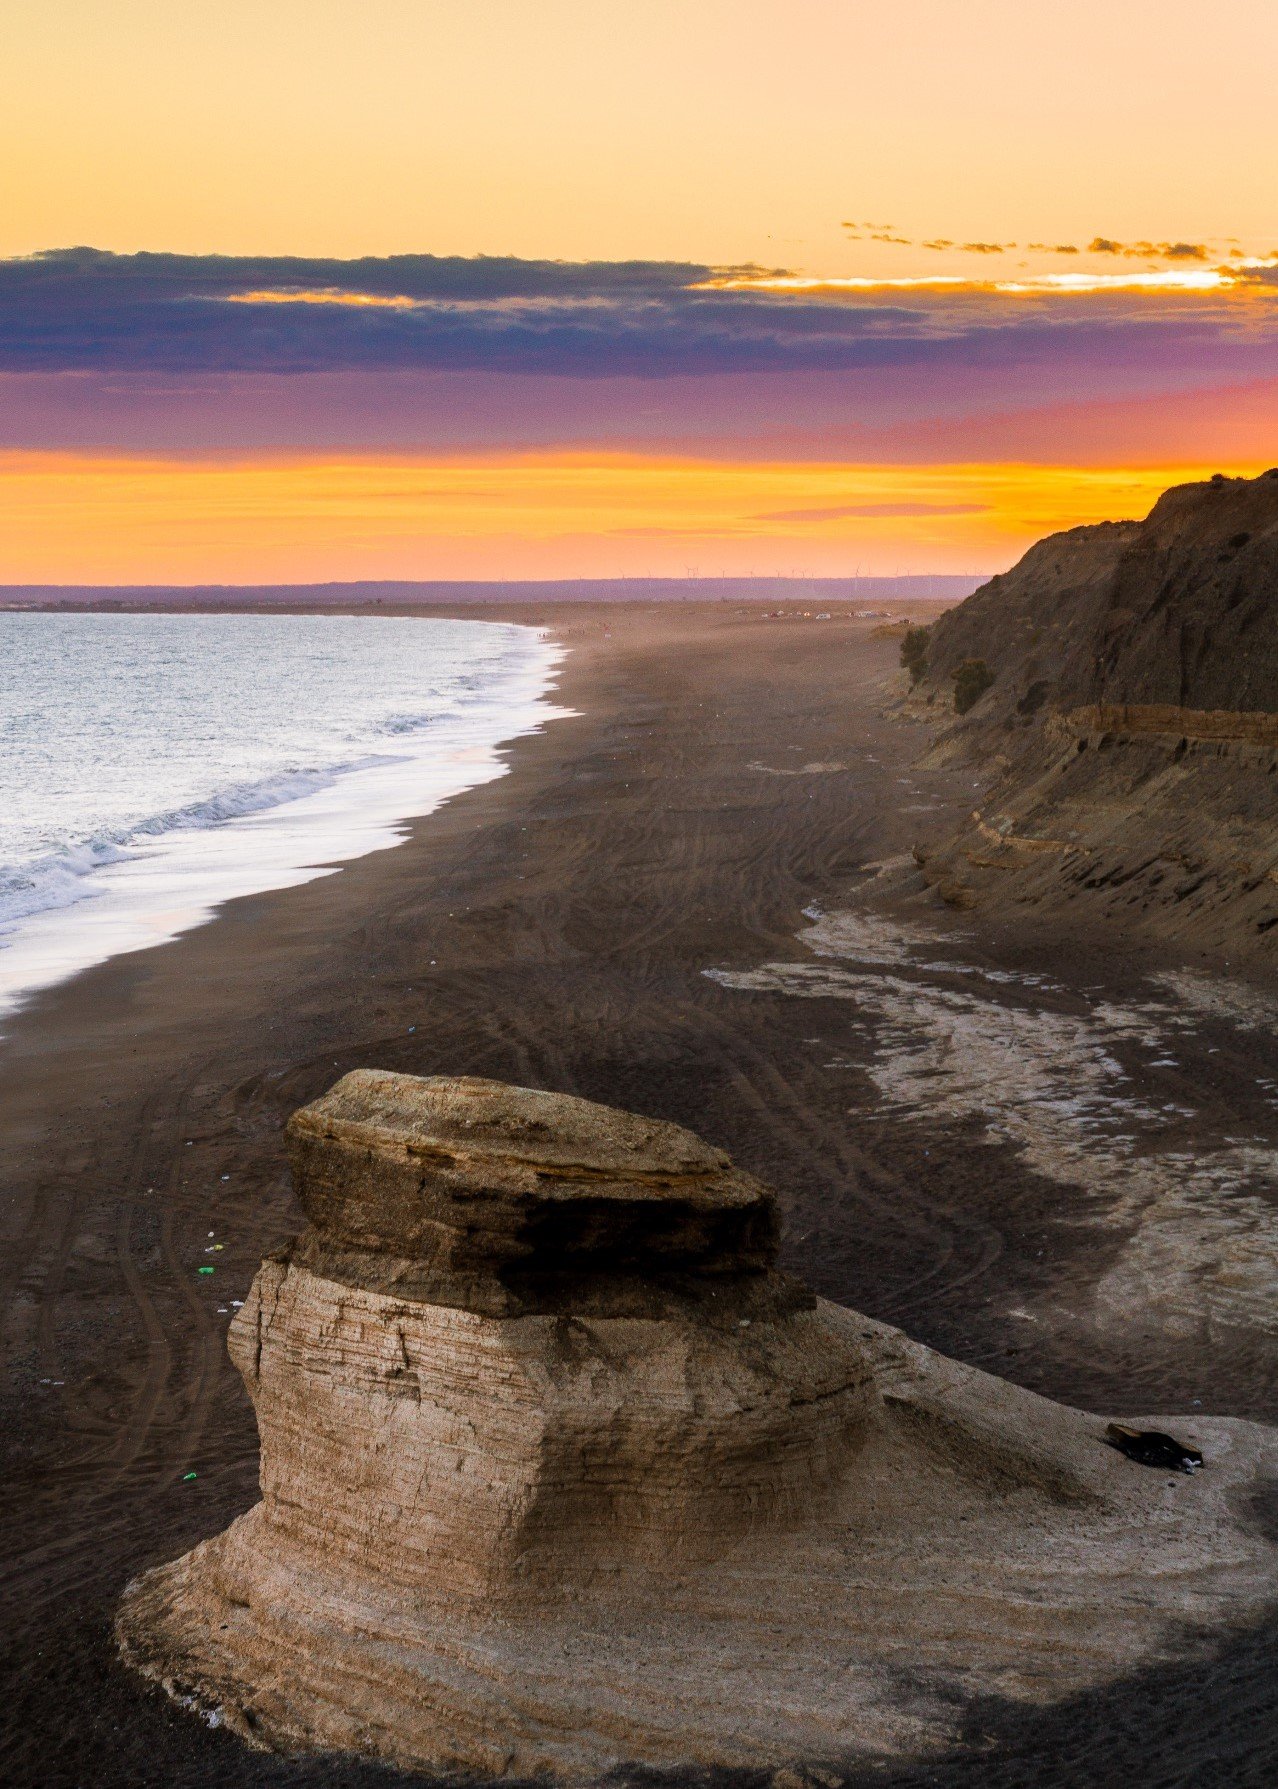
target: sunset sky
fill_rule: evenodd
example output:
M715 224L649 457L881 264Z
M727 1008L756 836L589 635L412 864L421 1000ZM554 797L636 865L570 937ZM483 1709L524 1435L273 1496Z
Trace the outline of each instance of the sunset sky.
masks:
M7 8L0 113L0 582L160 582L998 570L1051 528L1143 511L1168 482L1278 463L1278 206L1272 124L1278 12L1271 0L1068 0L895 0L644 0L363 0L220 0L65 0L58 5Z

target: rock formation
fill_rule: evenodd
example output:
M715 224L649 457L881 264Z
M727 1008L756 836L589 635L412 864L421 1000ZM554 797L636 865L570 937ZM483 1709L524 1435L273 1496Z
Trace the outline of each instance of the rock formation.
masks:
M1051 536L935 623L928 639L926 669L911 704L947 721L937 752L1001 769L1001 780L956 837L922 852L924 875L955 904L1081 905L1163 937L1176 936L1232 955L1271 955L1278 940L1278 839L1274 803L1278 740L1278 477L1278 468L1253 480L1219 478L1168 490L1143 522L1108 523ZM955 722L950 691L960 665L984 662L994 681L970 712Z
M1123 1670L1174 1645L1182 1630L1240 1618L1274 1592L1274 1550L1236 1516L1254 1479L1278 1469L1278 1436L1248 1423L1197 1418L1187 1439L1208 1461L1195 1478L1144 1469L1105 1444L1105 1424L928 1353L892 1330L822 1301L776 1270L777 1212L768 1190L687 1131L571 1098L490 1083L358 1071L292 1119L288 1132L298 1194L311 1228L263 1266L231 1332L231 1351L258 1410L262 1499L227 1530L128 1586L117 1623L125 1658L171 1693L259 1746L349 1750L428 1769L591 1780L617 1764L775 1766L935 1745L951 1736L962 1696L979 1692L1042 1700Z

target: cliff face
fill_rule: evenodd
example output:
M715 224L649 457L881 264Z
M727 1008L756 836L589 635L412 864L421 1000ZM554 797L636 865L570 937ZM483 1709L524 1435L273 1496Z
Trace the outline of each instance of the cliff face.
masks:
M1104 524L1052 536L934 625L925 675L914 698L935 714L950 713L954 672L967 660L982 660L994 677L989 690L939 740L938 753L996 765L1004 774L983 808L945 847L926 854L924 873L955 904L1011 902L1050 906L1077 902L1151 932L1237 953L1265 952L1278 914L1278 475L1278 468L1252 480L1220 478L1167 491L1144 522Z
M1164 1645L1174 1624L1234 1621L1271 1594L1275 1550L1236 1518L1257 1476L1278 1470L1273 1434L1242 1422L1194 1421L1213 1470L1175 1488L1104 1445L1104 1424L929 1354L885 1327L823 1302L775 1270L776 1212L770 1193L689 1132L573 1099L485 1082L356 1072L289 1125L296 1181L311 1229L262 1268L229 1339L262 1429L261 1501L220 1534L127 1587L117 1626L124 1657L185 1705L261 1747L357 1751L433 1771L594 1780L621 1766L767 1766L936 1744L954 1733L963 1693L1042 1698L1129 1668Z
M927 687L939 694L963 659L982 657L996 674L996 684L981 706L983 720L1098 704L1157 704L1181 709L1278 712L1278 472L1277 468L1254 480L1228 479L1174 488L1164 494L1144 522L1107 523L1054 535L1034 546L1011 572L993 579L934 624L929 645Z

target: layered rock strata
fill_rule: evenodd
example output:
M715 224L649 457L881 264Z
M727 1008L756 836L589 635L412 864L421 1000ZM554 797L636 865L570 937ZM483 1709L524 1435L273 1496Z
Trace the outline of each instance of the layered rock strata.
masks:
M1216 478L1166 491L1145 520L1079 528L1046 539L933 625L913 709L945 724L932 761L965 761L998 773L980 809L949 839L921 841L916 855L926 881L953 905L1040 908L1108 918L1161 940L1271 963L1278 936L1278 840L1274 798L1278 751L1278 467L1254 479ZM984 663L993 681L968 714L954 719L954 675L966 660Z
M777 1212L768 1190L685 1130L576 1100L477 1080L427 1080L365 1071L348 1076L288 1127L296 1184L311 1228L263 1267L231 1331L231 1351L258 1409L263 1500L219 1535L128 1587L117 1626L126 1659L178 1696L256 1744L282 1749L345 1749L434 1770L590 1778L618 1765L771 1765L938 1744L949 1736L964 1692L1045 1698L1131 1666L1213 1621L1234 1620L1274 1591L1274 1551L1236 1519L1242 1491L1278 1461L1272 1432L1229 1420L1194 1423L1209 1469L1193 1480L1146 1472L1105 1445L1103 1420L1064 1409L919 1349L895 1332L819 1300L776 1270Z

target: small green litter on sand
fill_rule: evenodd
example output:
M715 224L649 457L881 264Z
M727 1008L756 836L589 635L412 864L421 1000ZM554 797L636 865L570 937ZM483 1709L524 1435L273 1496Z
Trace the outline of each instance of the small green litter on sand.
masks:
M198 1475L194 1470L183 1475L183 1482L185 1482L196 1479Z
M211 1275L214 1271L214 1267L210 1265L206 1265L198 1267L197 1272L202 1275Z

